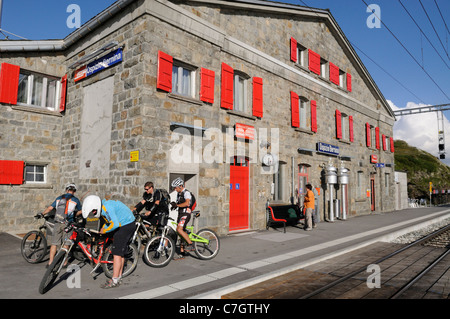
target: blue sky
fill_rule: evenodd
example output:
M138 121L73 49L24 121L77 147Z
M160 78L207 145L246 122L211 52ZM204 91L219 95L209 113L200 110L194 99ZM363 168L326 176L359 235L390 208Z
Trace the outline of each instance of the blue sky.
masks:
M416 107L421 104L432 105L450 103L450 60L448 55L450 36L437 8L436 2L450 29L450 0L421 0L443 44L441 44L425 14L419 0L280 0L277 1L320 8L329 8L334 17L364 63L386 99L392 102L394 108ZM2 29L29 39L62 39L75 30L67 27L66 21L72 12L66 12L70 4L76 4L80 7L81 25L116 1L112 0L38 0L3 0ZM387 25L380 28L369 28L366 23L371 13L366 12L367 7L364 2L368 4L378 4L381 14L381 20ZM400 3L401 1L410 13L441 56L438 55L419 30ZM389 32L388 27L418 62L420 67L415 61ZM450 119L450 110L444 113ZM450 133L450 126L444 129ZM425 69L429 76L422 70L421 66ZM435 122L429 127L434 129ZM5 38L0 34L0 40Z

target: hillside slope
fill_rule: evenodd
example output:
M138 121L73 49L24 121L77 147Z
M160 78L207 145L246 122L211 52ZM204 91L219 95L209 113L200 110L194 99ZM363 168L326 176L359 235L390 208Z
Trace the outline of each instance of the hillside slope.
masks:
M450 167L440 162L438 158L429 153L409 145L405 141L399 140L394 140L395 154L395 171L406 171L408 178L408 197L413 198L429 197L429 182L433 182L433 188L440 190L445 190L450 189Z

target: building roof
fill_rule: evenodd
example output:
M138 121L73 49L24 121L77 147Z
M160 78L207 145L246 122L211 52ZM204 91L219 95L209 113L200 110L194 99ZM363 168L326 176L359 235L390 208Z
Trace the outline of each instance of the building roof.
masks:
M381 102L391 117L395 119L395 115L378 87L351 44L329 10L284 3L266 0L176 0L172 1L168 0L154 0L163 3L168 1L176 3L197 4L212 4L224 7L242 8L242 9L274 13L298 15L312 17L324 21L332 32L335 34L341 46L349 52L349 56L367 79L369 84L378 96ZM64 51L91 32L123 10L123 9L137 0L117 0L117 1L94 17L63 39L59 40L4 40L0 41L0 52L49 51Z

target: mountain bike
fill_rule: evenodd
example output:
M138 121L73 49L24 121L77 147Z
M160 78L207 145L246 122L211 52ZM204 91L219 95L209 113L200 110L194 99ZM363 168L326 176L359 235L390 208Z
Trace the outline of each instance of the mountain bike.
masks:
M21 244L21 251L22 255L26 261L33 264L41 262L44 257L47 253L48 249L47 237L48 219L51 217L44 216L43 222L39 229L28 232L23 238ZM38 214L33 217L37 219L41 218L41 214Z
M167 266L173 258L175 251L177 236L176 232L174 237L174 230L177 224L173 218L167 216L162 233L152 238L145 247L143 256L144 260L149 266L158 268ZM191 241L193 242L194 250L198 258L204 260L209 260L217 256L220 249L220 241L218 236L213 230L207 229L202 229L196 233L194 232L195 218L197 218L201 215L199 211L193 211L193 220L191 226L186 227L186 231L188 234Z
M143 220L143 215L140 214L136 212L134 212L136 228L131 240L131 243L135 244L138 250L139 253L140 251L143 240L145 243L149 240L156 234L157 230L157 225L155 225L151 223L144 219Z
M112 278L113 274L113 256L111 252L112 235L104 235L100 234L96 231L92 230L72 224L68 224L63 231L68 232L74 230L70 238L71 242L68 249L62 246L54 258L54 260L47 270L43 277L39 287L39 292L43 294L49 290L63 268L70 254L78 246L94 267L90 274L92 274L101 266L105 274L108 278ZM138 252L136 246L130 243L128 252L125 256L122 277L125 277L131 274L137 266L138 260Z

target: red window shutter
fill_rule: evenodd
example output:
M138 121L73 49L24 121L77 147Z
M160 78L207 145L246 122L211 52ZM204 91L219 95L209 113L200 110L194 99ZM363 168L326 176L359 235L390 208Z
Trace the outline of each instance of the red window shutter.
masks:
M317 105L316 101L312 100L311 101L311 131L317 133Z
M297 128L300 126L299 111L299 97L296 93L291 91L291 118L292 116L291 122L292 126Z
M215 77L215 73L214 71L203 68L201 68L201 77L200 100L209 103L213 104L214 102L214 91Z
M366 123L366 143L367 147L371 147L371 135L370 124L368 123Z
M376 149L380 150L378 149L380 149L380 145L379 140L380 140L379 135L379 127L376 127L375 130L375 145Z
M340 81L339 80L339 68L335 65L333 63L329 62L329 65L330 81L333 83L337 85L339 85Z
M253 116L261 118L263 117L263 79L258 77L254 77L253 80Z
M390 137L390 140L391 152L394 152L394 141L393 137Z
M386 146L387 148L386 142L386 138L384 134L382 134L382 141L383 147L383 151L386 151Z
M296 62L297 62L298 59L297 54L297 41L292 37L291 36L290 45L290 55L291 61Z
M17 100L19 80L20 67L18 66L6 63L2 63L0 73L0 103L5 103L14 105L17 104Z
M25 162L21 161L0 160L0 184L15 185L19 185L23 184L23 179L24 163Z
M349 116L349 136L350 142L354 142L353 124L353 116Z
M352 79L351 74L347 73L347 90L350 92L352 92Z
M336 137L337 139L341 139L342 137L342 127L341 116L341 112L338 110L337 109L335 114L336 120Z
M158 60L157 83L157 88L167 92L171 92L172 88L172 75L173 61L173 57L161 51L158 51Z
M65 75L61 80L61 93L59 111L61 112L65 111L66 100L67 84L67 75Z
M233 108L233 91L234 75L234 71L231 67L224 63L222 63L221 82L221 107L225 109L229 109L232 110Z
M320 75L320 55L309 49L309 67L310 71L311 71L319 75Z

